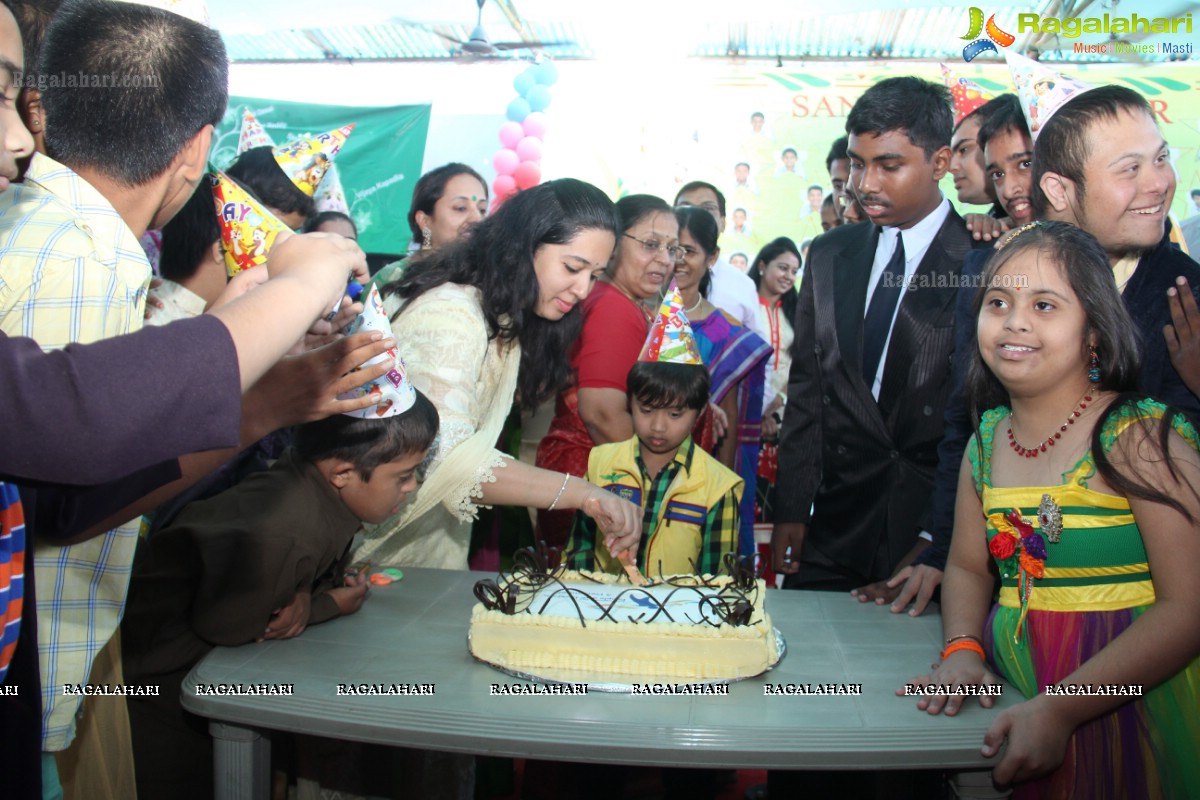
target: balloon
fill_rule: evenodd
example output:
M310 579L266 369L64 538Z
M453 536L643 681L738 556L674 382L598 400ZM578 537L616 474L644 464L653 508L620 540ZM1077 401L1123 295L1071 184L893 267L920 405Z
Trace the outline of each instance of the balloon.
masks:
M544 61L533 67L534 73L534 77L537 83L544 86L551 86L558 80L558 70L551 61Z
M507 121L500 126L499 133L499 139L503 147L510 149L514 149L517 143L526 135L521 124L514 121Z
M515 152L522 162L533 161L539 161L542 156L543 142L536 137L528 136L521 139L515 148Z
M519 97L511 101L508 105L506 115L508 120L519 123L523 121L528 116L531 111L531 105L525 98Z
M526 136L531 136L544 140L547 126L547 119L545 114L539 111L535 111L526 116L522 124L523 131Z
M508 174L503 174L496 177L493 182L492 186L496 198L499 199L506 197L516 192L518 188L517 183L513 176Z
M510 149L505 148L498 150L493 159L493 165L496 171L500 175L511 175L518 167L522 160L517 153Z
M512 174L517 186L521 189L527 189L539 184L541 179L540 165L536 162L529 162L527 161L520 164Z
M528 69L516 76L513 81L513 87L518 95L525 95L531 87L538 83Z
M537 112L544 111L550 103L551 98L549 89L546 86L538 84L531 88L524 98L529 108L533 111Z

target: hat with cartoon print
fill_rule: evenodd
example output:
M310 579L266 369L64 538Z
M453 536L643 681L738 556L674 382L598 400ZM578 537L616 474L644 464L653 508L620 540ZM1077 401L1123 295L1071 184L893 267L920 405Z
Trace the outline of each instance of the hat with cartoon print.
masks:
M953 105L954 125L958 126L965 118L994 98L995 94L985 89L978 84L969 80L950 68L946 63L940 64L944 82L950 93Z
M294 185L311 198L332 166L334 158L344 145L355 125L350 124L311 138L298 139L274 148L272 152L277 163Z
M673 280L663 300L638 359L639 361L696 365L704 365L699 355L692 329L684 311L682 297L674 280Z
M1005 56L1031 136L1035 143L1041 129L1058 109L1078 95L1096 87L1067 76L1024 56L1006 51Z
M338 399L351 400L370 395L376 402L366 408L344 413L357 418L382 418L398 415L410 409L415 403L416 393L408 377L406 367L396 348L392 348L370 359L351 373L380 363L391 362L391 368L385 375L340 395ZM390 324L377 288L372 286L364 301L364 310L348 328L347 335L370 331L376 331L387 337L392 336Z
M266 263L269 252L281 232L290 232L290 228L228 176L219 171L210 176L228 277L232 277L244 270Z
M239 156L247 150L255 147L268 146L275 147L275 143L250 109L246 108L243 113L236 154Z

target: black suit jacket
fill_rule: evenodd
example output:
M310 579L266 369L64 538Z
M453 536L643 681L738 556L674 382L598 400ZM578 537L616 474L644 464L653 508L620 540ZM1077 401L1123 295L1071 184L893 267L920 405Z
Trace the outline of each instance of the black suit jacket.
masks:
M871 269L879 233L870 222L836 228L813 241L798 304L787 407L779 452L776 521L809 523L802 559L870 580L888 577L899 560L912 547L920 530L931 526L931 498L954 347L954 307L961 266L973 243L960 216L952 208L902 296L885 362L880 398L877 403L861 374L863 320Z

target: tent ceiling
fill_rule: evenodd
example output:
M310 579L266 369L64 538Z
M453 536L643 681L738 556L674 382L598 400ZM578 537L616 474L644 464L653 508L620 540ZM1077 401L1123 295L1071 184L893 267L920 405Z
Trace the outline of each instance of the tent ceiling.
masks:
M644 56L649 63L664 56L734 60L910 59L960 61L969 4L918 0L869 0L847 3L831 12L828 0L746 0L740 3L718 0L607 0L603 3L555 0L486 0L482 23L490 42L534 41L571 43L544 49L554 59L585 59ZM451 39L468 40L478 11L473 0L400 0L383 5L371 0L341 0L332 8L328 0L210 0L210 14L235 62L319 61L327 60L428 61L470 60ZM1197 4L1178 0L1039 0L1030 3L994 2L983 8L1014 35L1018 13L1037 13L1047 16L1112 16L1171 17L1193 11ZM1114 61L1115 56L1073 53L1073 42L1102 43L1111 38L1105 33L1073 38L1044 36L1040 44L1046 61ZM485 60L520 60L535 57L537 49L501 50ZM1136 36L1141 43L1194 41L1194 34ZM1143 61L1166 61L1166 54L1142 55ZM1016 47L1029 43L1027 36L1018 36ZM1200 14L1193 24L1200 34Z

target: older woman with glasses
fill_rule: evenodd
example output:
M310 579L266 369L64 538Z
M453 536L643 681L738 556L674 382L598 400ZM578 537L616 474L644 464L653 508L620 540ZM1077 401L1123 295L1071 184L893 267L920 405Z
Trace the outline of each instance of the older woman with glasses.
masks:
M616 203L622 229L615 254L605 274L583 303L584 321L582 333L571 349L571 366L575 377L572 385L559 394L551 427L537 449L536 466L582 477L586 473L589 452L594 445L626 440L633 436L632 419L627 406L626 377L642 349L653 314L651 305L670 283L677 262L684 255L679 245L679 227L672 209L663 199L648 195L628 195ZM570 532L573 513L539 511L537 537L553 546L564 546Z

